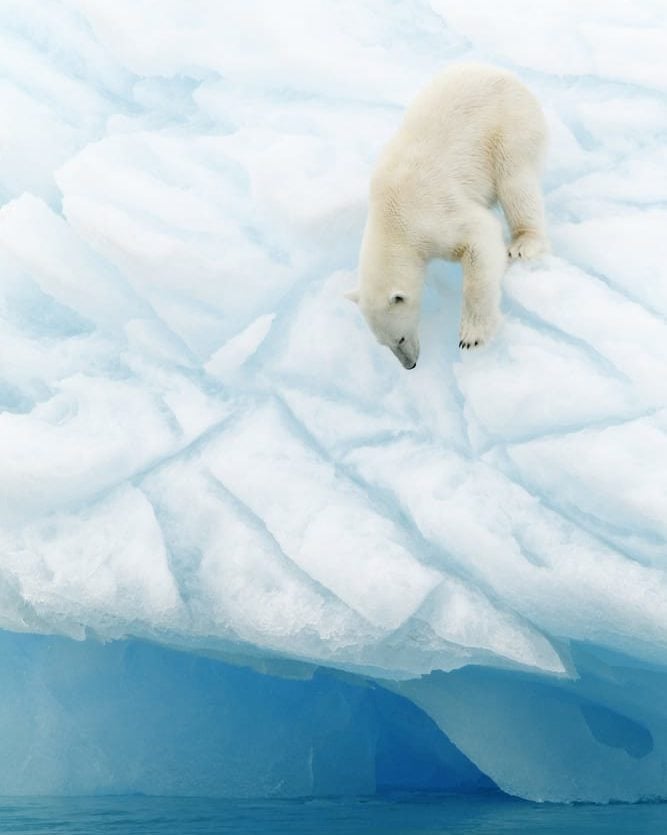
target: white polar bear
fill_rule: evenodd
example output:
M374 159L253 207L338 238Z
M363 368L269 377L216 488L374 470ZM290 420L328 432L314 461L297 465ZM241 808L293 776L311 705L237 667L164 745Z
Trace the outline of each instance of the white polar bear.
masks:
M384 149L371 181L369 212L360 254L358 289L346 295L359 305L377 340L391 349L406 369L415 367L419 352L418 327L426 262L436 257L461 261L463 268L463 301L459 348L471 348L488 341L499 321L500 283L508 258L529 258L548 250L539 180L547 133L541 107L530 91L510 72L481 65L454 65L440 74L418 95L406 113L399 131ZM502 207L513 238L508 248L503 241L501 221L491 210L497 201Z

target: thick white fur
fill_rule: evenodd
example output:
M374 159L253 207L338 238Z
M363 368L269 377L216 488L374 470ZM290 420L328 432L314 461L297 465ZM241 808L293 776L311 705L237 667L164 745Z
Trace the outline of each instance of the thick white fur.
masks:
M371 181L369 212L361 249L358 290L351 293L379 341L391 348L406 368L414 367L419 352L418 331L420 305L426 263L435 257L461 261L463 268L463 306L460 330L460 347L470 348L489 340L499 321L500 283L508 258L530 258L548 249L539 179L546 142L546 128L539 102L512 73L492 67L471 64L451 66L435 78L416 98L407 111L399 131L384 149ZM504 245L500 220L491 210L497 201L502 207L512 235L509 246Z

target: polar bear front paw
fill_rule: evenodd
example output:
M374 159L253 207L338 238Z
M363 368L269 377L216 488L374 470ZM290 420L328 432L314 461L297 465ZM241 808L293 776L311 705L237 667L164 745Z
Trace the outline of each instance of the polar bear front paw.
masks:
M459 348L464 349L468 349L475 348L484 344L490 339L497 327L499 320L499 315L488 316L484 317L464 314L461 321Z
M543 236L533 233L521 233L513 239L508 248L508 255L510 259L529 259L537 257L547 252L549 248L547 240Z

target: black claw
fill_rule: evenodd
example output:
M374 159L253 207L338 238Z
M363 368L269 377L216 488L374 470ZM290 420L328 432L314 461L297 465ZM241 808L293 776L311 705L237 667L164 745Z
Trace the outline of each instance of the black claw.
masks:
M479 340L476 340L474 344L476 346L480 345L479 344Z
M463 342L461 341L459 341L459 348L463 348Z

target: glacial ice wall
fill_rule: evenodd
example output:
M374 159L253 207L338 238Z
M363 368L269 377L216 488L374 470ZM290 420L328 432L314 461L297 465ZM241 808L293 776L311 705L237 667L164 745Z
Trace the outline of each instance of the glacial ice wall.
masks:
M667 281L662 251L667 209L665 15L661 3L508 3L493 11L481 0L237 3L208 0L6 0L0 13L0 411L0 629L74 637L138 638L241 657L282 657L370 676L412 698L500 788L531 798L604 800L666 795L667 709L660 696L667 655ZM461 278L455 265L433 264L424 304L421 363L409 375L373 339L343 292L353 286L369 171L411 97L430 76L452 60L482 60L514 69L541 98L550 124L551 146L544 182L553 255L532 266L512 265L504 283L504 327L491 345L468 356L456 348Z
M315 797L337 795L369 795L410 788L465 793L494 790L494 785L440 731L435 723L407 699L368 682L351 680L338 674L283 663L280 675L231 664L205 654L185 653L135 640L106 643L4 632L0 634L0 735L4 750L0 765L0 784L4 796L35 795L149 794L165 796L270 797Z

